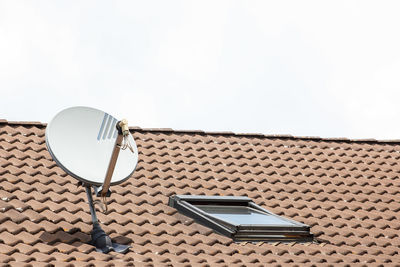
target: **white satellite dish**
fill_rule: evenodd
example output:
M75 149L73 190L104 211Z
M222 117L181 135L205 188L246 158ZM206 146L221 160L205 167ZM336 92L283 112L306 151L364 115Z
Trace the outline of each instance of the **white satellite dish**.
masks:
M87 107L72 107L59 112L48 125L46 129L46 143L49 151L58 165L70 175L84 183L88 183L92 185L102 185L105 177L110 159L118 133L116 127L117 119L102 111ZM129 134L129 140L133 147L134 153L129 150L121 150L119 154L115 169L111 181L111 185L119 184L129 178L136 168L138 157L137 148L132 136Z
M129 248L129 246L112 243L110 238L106 235L99 225L96 214L93 201L91 188L93 187L97 196L107 197L111 194L109 187L123 182L131 176L137 166L138 158L138 153L136 144L129 130L126 120L119 121L107 113L93 108L85 107L72 107L59 112L46 127L46 144L49 152L58 165L71 176L77 179L85 186L93 222L92 243L98 251L106 253L112 250L119 252L126 252Z

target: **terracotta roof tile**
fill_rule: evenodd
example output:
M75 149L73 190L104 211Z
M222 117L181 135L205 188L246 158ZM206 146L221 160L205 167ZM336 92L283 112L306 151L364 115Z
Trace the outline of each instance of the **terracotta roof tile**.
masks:
M77 182L57 166L47 151L44 138L45 124L0 121L0 262L12 265L27 265L88 266L209 265L213 266L276 265L295 266L400 265L399 255L400 167L400 140L379 141L371 140L330 139L315 137L269 136L258 134L234 134L229 132L177 131L170 129L151 129L131 128L140 152L138 167L132 178L120 185L113 186L107 214L97 213L103 228L115 241L133 246L127 254L100 254L90 244L91 221L84 189L76 186ZM317 240L312 243L235 243L229 238L222 236L184 216L168 206L168 197L175 194L230 195L249 196L258 204L278 214L310 225Z

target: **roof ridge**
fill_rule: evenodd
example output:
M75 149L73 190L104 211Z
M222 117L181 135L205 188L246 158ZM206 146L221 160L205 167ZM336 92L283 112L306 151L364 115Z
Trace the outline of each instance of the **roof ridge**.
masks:
M214 131L192 130L177 130L170 128L143 128L136 126L129 128L132 130L140 132L149 132L172 133L190 134L211 135L236 136L241 137L269 138L287 139L298 140L323 141L335 142L358 143L375 143L384 144L386 143L391 144L396 143L400 144L400 139L384 140L379 140L371 138L365 139L351 139L343 137L329 137L307 136L295 136L287 134L273 134L251 133L237 133L229 131Z
M329 137L307 136L295 136L287 134L273 134L251 133L237 133L229 131L214 131L192 130L178 130L170 128L142 128L137 126L133 126L129 129L140 132L156 132L165 133L188 134L213 135L231 136L244 137L267 138L287 139L294 140L324 141L333 142L358 143L363 143L396 144L400 144L400 139L377 140L372 138L364 139L351 139L343 137ZM37 121L8 121L5 119L0 119L0 125L3 124L17 125L38 126L44 127L48 124Z
M37 121L9 121L5 119L0 119L0 125L3 124L20 125L27 125L46 126L47 124L48 123L44 123Z

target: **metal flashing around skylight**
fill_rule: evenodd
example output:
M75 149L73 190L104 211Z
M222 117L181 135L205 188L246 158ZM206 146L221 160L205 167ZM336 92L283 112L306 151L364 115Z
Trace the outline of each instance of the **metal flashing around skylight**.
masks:
M169 206L176 208L180 213L193 219L197 222L221 234L229 237L236 241L272 241L291 242L295 241L300 242L312 241L313 236L310 232L309 226L277 215L257 205L249 197L221 196L205 196L183 195L176 195L169 198Z

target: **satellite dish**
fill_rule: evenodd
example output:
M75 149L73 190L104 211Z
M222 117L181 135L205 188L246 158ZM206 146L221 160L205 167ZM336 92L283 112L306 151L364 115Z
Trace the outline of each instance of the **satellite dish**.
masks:
M93 108L85 107L72 107L59 112L48 125L46 129L46 145L51 155L58 165L71 176L84 183L98 186L103 184L110 159L118 133L116 126L118 120L112 116L102 111ZM111 185L119 184L129 178L136 168L138 157L137 148L133 137L129 135L129 141L132 145L134 153L129 150L121 150L119 154L115 169L111 181Z
M93 222L92 239L91 243L96 246L96 250L106 253L112 250L124 253L129 249L129 246L113 243L100 227L97 218L91 191L93 186L96 195L104 198L111 195L110 186L122 183L130 177L135 170L138 160L138 153L136 144L129 130L126 119L119 121L107 113L93 108L85 107L72 107L59 112L46 127L46 145L50 154L55 161L63 170L76 179L85 186Z

